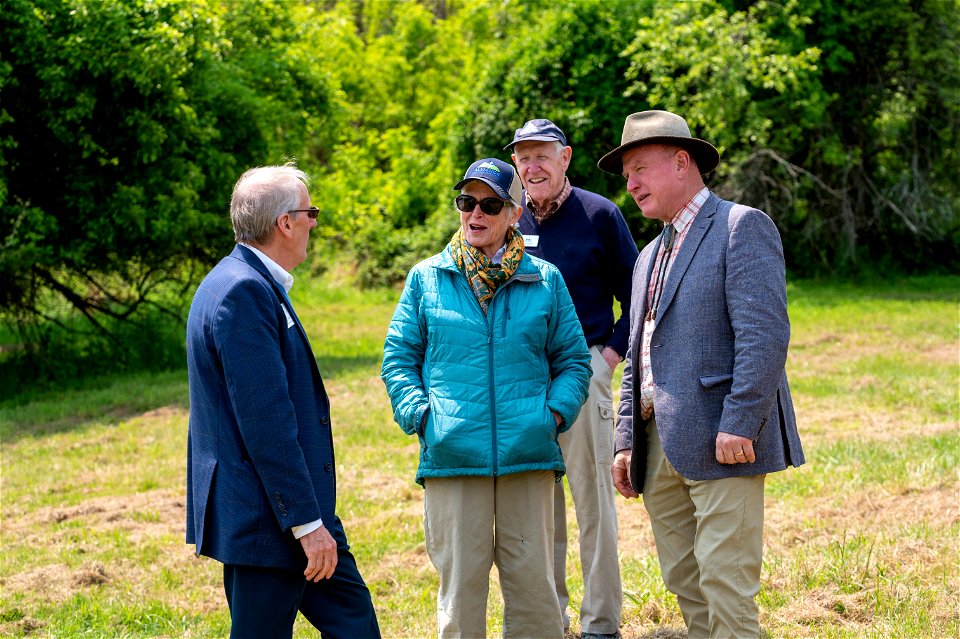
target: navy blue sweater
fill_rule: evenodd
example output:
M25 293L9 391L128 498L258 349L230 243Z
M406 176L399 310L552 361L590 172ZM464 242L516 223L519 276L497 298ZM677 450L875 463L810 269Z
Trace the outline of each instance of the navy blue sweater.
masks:
M525 203L518 227L524 236L540 236L535 247L527 240L526 252L551 262L560 270L574 303L588 346L609 345L623 357L627 350L632 271L639 252L620 210L609 199L574 186L570 195L560 208L541 224L537 224ZM614 298L620 303L621 315L615 324L613 309Z

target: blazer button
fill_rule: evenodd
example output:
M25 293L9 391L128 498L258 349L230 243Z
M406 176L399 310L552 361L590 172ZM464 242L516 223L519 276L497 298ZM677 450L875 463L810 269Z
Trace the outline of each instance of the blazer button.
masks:
M329 418L325 416L322 416L320 419L320 423L323 425L328 425L329 423Z
M324 466L325 471L327 472L331 472L332 466L332 464L330 463L326 463Z

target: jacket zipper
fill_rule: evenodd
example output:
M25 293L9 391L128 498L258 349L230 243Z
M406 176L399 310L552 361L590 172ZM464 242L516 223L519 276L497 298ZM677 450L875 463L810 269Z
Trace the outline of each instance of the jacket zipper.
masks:
M492 319L485 315L485 319L487 324L488 366L488 380L490 396L491 416L491 430L493 461L493 476L498 477L498 445L496 412L494 359L493 330L493 324ZM491 303L488 308L491 313L493 309L492 298ZM497 295L495 290L494 297Z
M476 307L484 319L487 330L488 372L488 382L490 394L491 418L491 433L493 462L493 476L497 477L499 473L498 462L498 449L495 388L495 378L493 334L494 323L492 318L493 308L493 302L500 293L513 283L515 275L509 279L496 290L488 308L488 313L484 313L469 283L459 278L468 295L475 301ZM509 302L505 301L505 321L509 319ZM502 295L507 296L506 291Z
M502 327L502 334L506 335L508 329L508 325L510 318L509 290L504 291L504 312L503 319L501 323Z

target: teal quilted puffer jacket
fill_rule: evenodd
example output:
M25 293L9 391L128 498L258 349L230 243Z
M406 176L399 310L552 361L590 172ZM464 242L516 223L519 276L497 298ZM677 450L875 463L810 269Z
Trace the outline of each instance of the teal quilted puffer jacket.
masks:
M421 485L427 477L496 476L535 470L554 470L560 475L565 471L557 435L573 424L587 396L591 373L591 360L571 298L557 268L546 262L525 254L514 276L498 288L485 315L467 281L447 250L416 265L410 272L387 333L381 375L391 400L396 421L407 434L418 434L421 448L417 480ZM551 409L564 419L558 430Z

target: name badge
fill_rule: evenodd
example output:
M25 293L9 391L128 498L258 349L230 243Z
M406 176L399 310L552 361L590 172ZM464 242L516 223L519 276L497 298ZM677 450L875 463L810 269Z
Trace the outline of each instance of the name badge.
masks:
M281 307L283 311L287 321L287 328L294 326L295 322L283 303L281 303Z
M539 243L539 235L523 235L524 244L525 248L534 248L538 247Z

